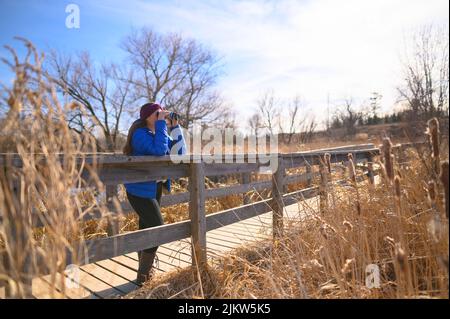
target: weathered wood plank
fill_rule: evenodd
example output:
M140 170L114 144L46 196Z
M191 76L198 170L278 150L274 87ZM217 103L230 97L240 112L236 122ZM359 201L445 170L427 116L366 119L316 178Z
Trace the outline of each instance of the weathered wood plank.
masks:
M313 165L320 165L320 157L325 153L321 152L311 152L307 153L303 152L301 153L296 153L282 154L282 159L283 157L285 167L288 168L303 166L308 164ZM365 149L363 150L357 150L352 152L356 161L360 161L365 159L371 154L376 155L380 154L378 149ZM331 151L327 152L331 155L331 163L335 163L347 160L348 150L342 150L338 151Z
M203 163L193 163L191 166L191 170L189 178L189 189L190 193L189 212L191 223L191 232L193 248L193 266L198 266L201 268L205 267L207 262L206 251L206 221L205 217L206 213L205 206L205 171Z
M98 279L107 284L111 288L115 288L119 294L123 295L132 291L138 288L136 284L129 281L129 280L125 279L117 274L113 269L108 270L107 265L108 265L107 260L83 266L83 270L87 272L92 276Z
M324 148L316 149L309 151L304 151L304 153L313 152L320 152L339 151L359 150L371 149L375 148L375 145L373 143L369 143L367 144L363 144L347 145L336 147Z
M285 171L284 162L280 156L278 163L278 168L272 176L272 198L270 203L273 213L273 233L274 239L280 237L283 233L283 212L284 206L282 198L284 191L284 187Z
M205 164L205 176L215 176L222 175L237 174L253 172L258 171L260 167L266 166L259 163L229 163L231 164L223 163L215 163L211 164Z
M313 177L311 176L312 174L312 166L308 164L306 164L306 173L308 177L307 180L307 186L310 187L312 186Z
M373 164L374 164L374 157L373 155L369 155L368 160L367 166L368 172L369 183L370 185L374 185L375 181L375 176Z
M98 296L94 295L93 296L93 292L80 285L77 285L67 277L64 274L56 273L54 283L56 292L55 293L63 295L68 298L72 299L89 298L98 298ZM40 277L33 279L33 294L37 299L46 298L52 298L52 281L50 278L50 274L46 276ZM83 280L84 273L80 273L80 281ZM71 283L73 284L66 285L66 283ZM63 289L63 285L65 286Z
M247 173L249 172L245 173L242 173L241 176L241 184L243 185L247 185L251 183L251 173ZM245 194L243 196L243 204L245 205L249 203L250 202L250 198ZM246 191L245 191L243 192L248 192Z
M191 235L191 231L190 220L186 221L139 230L127 233L123 233L115 236L88 241L86 244L86 250L85 254L87 258L80 258L82 262L93 262L118 256L149 248L155 247L170 242L186 238ZM70 261L71 257L69 252L68 258Z
M95 276L90 274L88 271L84 270L84 267L80 267L80 277L81 275L80 283L82 286L94 292L101 298L109 298L119 296L123 294L120 290L118 290Z
M86 153L78 159L80 163L100 165L101 166L125 166L133 164L139 164L166 163L170 164L173 163L172 157L170 155L162 156L130 156L114 153ZM254 154L240 154L223 154L217 158L217 161L224 163L226 160L230 162L237 163L247 162L254 159ZM19 167L23 164L20 157L18 154L8 153L0 153L0 166L7 165L13 165ZM360 144L356 145L353 145L320 149L311 151L304 151L300 153L308 153L317 151L350 150L357 150L374 148L374 144ZM199 155L186 154L182 156L182 164L191 163L194 159L198 159ZM36 162L45 161L45 154L41 153L36 153ZM60 153L59 157L62 162L64 160L65 154ZM413 145L422 143L406 143L405 145L413 146Z
M110 272L113 272L116 276L120 277L125 281L122 283L129 282L133 282L136 278L136 270L133 270L132 267L126 266L124 264L113 259L105 259L107 260L100 261L95 264ZM130 259L129 264L131 264L132 260ZM137 289L137 284L136 287Z
M170 178L179 178L188 176L188 168L184 165L169 165L165 166L157 165L153 165L148 167L135 168L117 167L106 167L99 170L97 174L104 184L119 184L141 182L157 180L162 180ZM85 180L89 180L90 173L86 170L82 172L82 176Z

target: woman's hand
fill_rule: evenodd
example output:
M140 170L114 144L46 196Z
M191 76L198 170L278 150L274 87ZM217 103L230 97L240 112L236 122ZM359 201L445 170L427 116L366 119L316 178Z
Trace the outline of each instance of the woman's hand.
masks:
M159 110L158 117L157 119L160 120L165 120L165 119L169 113L168 111L161 110L160 112Z

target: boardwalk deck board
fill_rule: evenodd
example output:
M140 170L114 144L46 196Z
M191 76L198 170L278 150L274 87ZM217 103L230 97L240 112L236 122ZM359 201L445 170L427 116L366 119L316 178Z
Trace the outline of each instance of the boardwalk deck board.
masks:
M137 252L124 255L82 266L80 288L76 289L72 288L66 290L65 296L60 292L55 293L55 297L60 298L109 298L121 296L137 288L133 281L135 278L138 265ZM230 251L243 245L271 238L272 213L270 212L254 217L207 232L207 256L211 263ZM160 246L157 254L158 258L155 263L157 274L191 266L191 250L190 239L185 239ZM36 298L51 298L49 284L40 277L33 280L33 293ZM299 219L298 209L302 206L295 204L285 207L285 221Z
M64 295L60 288L60 276L56 284L58 290L53 297L60 298L110 298L123 295L137 288L133 281L135 278L138 265L137 252L124 255L82 266L80 273L80 288L67 288ZM213 262L230 251L243 245L271 238L272 213L268 212L242 221L212 230L207 233L207 258ZM156 272L162 273L190 266L191 262L191 246L189 238L160 246L158 250L158 258L155 264ZM37 298L51 298L49 276L33 279L33 295ZM298 220L302 215L298 210L310 205L315 206L314 199L310 199L308 204L295 204L285 207L284 215L287 222L291 220Z

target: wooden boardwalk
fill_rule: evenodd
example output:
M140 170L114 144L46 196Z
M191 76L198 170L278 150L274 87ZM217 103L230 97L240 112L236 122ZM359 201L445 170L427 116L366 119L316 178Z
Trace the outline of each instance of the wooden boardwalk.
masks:
M352 152L354 163L363 162L370 183L374 183L373 158L381 152L370 143L304 152L273 154L278 165L275 171L270 171L271 179L260 181L252 181L252 173L258 173L268 164L261 160L254 161L244 154L225 154L221 161L213 163L197 162L195 155L190 155L188 163L174 163L169 156L160 157L148 156L129 157L120 155L103 155L99 158L80 159L80 163L95 164L98 160L101 164L93 177L85 165L80 168L81 178L95 188L101 187L92 181L100 180L106 187L106 198L109 211L114 214L117 210L112 201L117 197L117 185L152 180L187 177L190 191L164 196L161 205L166 206L189 202L190 220L165 225L142 230L118 234L117 218L108 216L108 237L88 240L80 257L74 260L71 249L65 248L66 263L76 262L80 264L63 273L31 278L37 272L29 270L32 265L26 261L19 264L19 280L22 290L0 288L0 297L9 297L62 298L111 298L124 295L138 288L134 282L138 266L137 251L145 248L159 246L155 267L158 272L167 272L192 265L191 239L196 259L202 266L208 259L211 264L234 248L257 241L275 238L282 233L280 226L287 225L290 219L299 220L308 212L319 211L326 202L329 172L324 164L325 154L328 153L328 168L333 164L340 166L349 159L348 152ZM244 194L250 190L271 190L272 198L207 215L205 211L205 201L209 198L219 198L231 195ZM242 182L236 185L206 189L204 176L225 176L231 174L240 175ZM30 226L29 219L15 219L20 227L42 227L47 222L32 211ZM23 233L21 242L9 237L16 251L25 250L30 239ZM12 161L0 156L0 165L22 167L20 156L15 156ZM39 255L35 264L39 266L39 274L49 273L45 257ZM79 217L85 220L103 218L101 210L92 209L89 213ZM308 186L286 194L287 185L304 182ZM7 270L10 256L1 250L1 260ZM130 211L129 203L125 201L120 203L121 211ZM14 287L13 283L2 281L0 284ZM288 174L288 169L295 169L295 174ZM317 185L313 183L315 177L320 177ZM18 190L21 181L16 180ZM50 287L51 282L57 287Z
M138 288L134 283L138 265L137 252L124 255L79 267L78 277L80 284L78 288L70 284L70 278L76 278L66 271L65 277L57 277L57 295L50 296L50 277L46 276L33 279L33 296L39 299L46 298L112 298L124 295ZM211 263L236 247L258 241L272 238L272 211L264 214L207 232L207 255ZM191 254L190 239L185 239L160 246L155 260L156 272L166 272L190 266L191 262ZM285 207L284 213L285 225L290 220L297 220L308 205L315 206L315 198ZM68 283L64 295L59 288L63 280Z

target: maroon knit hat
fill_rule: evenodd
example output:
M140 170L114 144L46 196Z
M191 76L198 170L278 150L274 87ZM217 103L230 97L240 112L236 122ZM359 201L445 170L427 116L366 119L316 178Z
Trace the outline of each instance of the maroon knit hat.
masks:
M140 119L143 120L147 119L150 116L156 111L164 109L158 104L156 103L147 103L143 105L140 110Z

